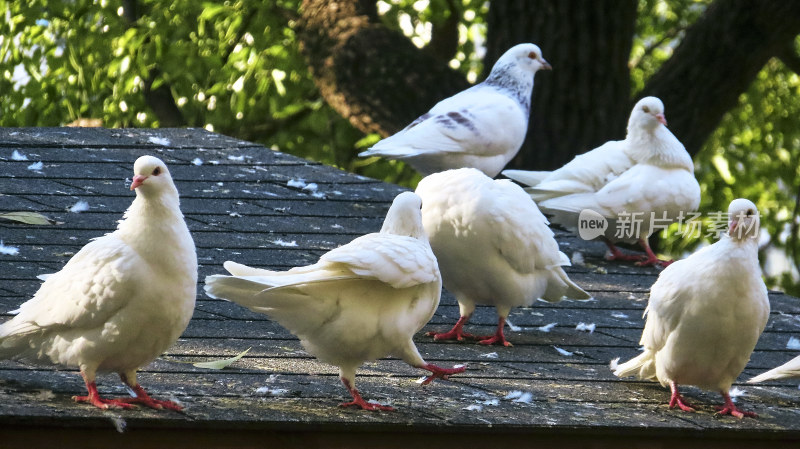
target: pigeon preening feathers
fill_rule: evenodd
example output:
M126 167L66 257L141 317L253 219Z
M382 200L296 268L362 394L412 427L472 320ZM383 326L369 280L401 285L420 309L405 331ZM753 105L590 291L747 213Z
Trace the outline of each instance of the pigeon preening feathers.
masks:
M561 252L546 219L523 189L509 180L493 180L476 169L466 168L433 174L422 179L415 192L422 198L422 221L439 264L445 288L453 294L459 302L460 318L452 330L445 333L431 333L437 340L448 339L478 338L482 344L498 344L510 346L503 333L503 328L511 308L530 305L539 298L552 302L558 302L564 297L576 299L590 299L589 295L570 280L562 267L570 264L569 259ZM499 319L495 336L475 337L463 332L463 327L472 315L476 304L495 305Z
M73 398L104 409L111 407L130 408L135 403L154 408L182 409L176 402L152 399L136 381L137 370L151 362L173 344L186 328L193 313L196 295L197 263L194 243L180 211L178 193L166 165L159 158L144 155L136 160L131 190L136 190L136 197L113 233L92 240L68 261L61 271L48 276L32 299L22 304L17 315L0 326L0 357L50 362L66 366L78 366L89 394ZM95 382L96 372L116 372L137 397L118 399L100 398Z
M308 351L322 361L339 367L340 377L354 400L341 405L358 407L369 410L384 410L392 408L364 401L355 386L355 370L365 362L393 354L412 366L432 372L424 383L464 371L463 367L446 369L424 362L411 338L430 320L439 304L442 283L436 260L423 229L420 216L421 199L411 191L397 195L389 210L380 232L364 235L323 255L316 264L279 272L249 267L229 261L223 265L232 276L216 275L207 277L205 289L210 296L230 300L257 312L267 314L300 338L303 345Z
M659 260L650 248L647 236L681 218L688 219L700 204L700 188L694 176L692 160L684 147L666 127L663 104L657 97L645 97L636 103L629 118L626 140L612 141L576 157L566 165L553 172L536 172L516 170L503 171L504 175L530 187L526 189L542 211L554 222L576 232L582 211L592 211L606 220L607 226L601 236L611 251L610 259L635 260L641 265L669 264ZM646 257L624 255L613 243L620 242L638 242L646 252Z
M761 278L758 256L759 215L755 205L747 199L736 199L729 206L729 231L719 241L698 251L687 258L676 262L664 269L652 287L646 313L646 322L640 342L645 349L640 355L622 364L612 363L614 374L620 377L635 376L641 379L657 380L664 386L669 385L671 389L670 409L677 406L686 412L695 410L684 401L677 388L681 383L719 392L724 397L724 405L718 408L720 414L730 414L739 418L756 414L739 410L732 401L729 394L730 387L745 367L760 335L765 328L770 310L766 287Z
M527 43L514 46L500 57L486 80L438 103L434 107L397 133L379 142L370 149L359 154L360 157L377 156L405 161L424 176L449 169L468 167L477 168L491 177L495 177L518 152L525 138L529 121L531 97L535 72L552 69L542 56L541 50L534 44Z

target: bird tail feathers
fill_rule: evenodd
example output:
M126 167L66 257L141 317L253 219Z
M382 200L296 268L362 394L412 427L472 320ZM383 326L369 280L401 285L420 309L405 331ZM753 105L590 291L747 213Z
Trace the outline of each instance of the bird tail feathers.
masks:
M633 376L643 380L656 380L655 358L652 352L645 350L643 353L626 362L619 364L619 358L612 360L609 365L615 376L620 377L629 377Z
M758 383L771 380L775 380L793 377L800 377L800 357L798 357L782 365L758 375L748 380L747 383Z
M559 302L565 297L569 299L582 300L588 300L593 297L585 291L571 280L561 267L553 267L550 271L551 274L547 281L547 287L541 298L552 303Z
M505 170L501 173L508 178L525 185L530 186L535 186L552 173L549 171L538 171L516 170Z

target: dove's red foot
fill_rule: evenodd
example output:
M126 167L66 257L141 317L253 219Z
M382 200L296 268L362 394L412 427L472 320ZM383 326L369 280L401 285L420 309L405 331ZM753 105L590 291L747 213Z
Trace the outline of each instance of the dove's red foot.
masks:
M339 407L357 407L363 410L374 411L394 411L394 407L380 405L375 403L367 402L363 399L358 390L353 387L347 379L342 378L341 380L350 393L354 400L350 402L341 403Z
M674 262L674 260L663 260L659 259L655 256L651 257L647 257L636 262L635 265L640 266L660 266L664 268L668 266Z
M716 409L718 415L730 415L735 417L741 419L745 417L757 418L759 416L753 412L743 411L738 409L732 401L728 393L722 393L725 403L723 406L717 406Z
M73 401L80 403L87 403L104 410L111 408L131 409L135 406L118 400L101 398L97 390L96 383L94 382L87 382L86 384L88 395L84 396L73 396Z
M672 409L677 405L683 412L694 412L696 411L694 407L684 401L678 390L676 382L670 382L671 396L669 404L669 408Z
M454 340L463 341L465 338L470 339L476 339L474 335L463 332L463 327L471 317L469 316L461 316L455 325L450 331L443 333L439 333L432 331L425 334L427 336L433 336L435 341L446 340Z
M438 378L447 380L450 375L455 374L461 373L465 371L465 367L463 366L452 368L451 369L443 368L437 366L429 363L416 367L430 371L432 374L428 376L423 380L422 385L426 385L430 383L435 379Z
M500 317L499 320L498 327L496 332L493 336L478 337L480 341L477 343L484 345L502 345L506 347L514 346L510 342L506 340L503 330L505 325L505 318Z
M118 401L128 404L139 404L154 409L159 409L157 410L166 409L176 411L182 411L184 407L172 401L159 400L151 398L144 389L139 385L131 387L136 395L134 398L123 398Z
M622 252L618 247L608 240L604 240L608 248L610 253L605 256L605 259L609 261L630 261L639 262L646 258L642 255L629 255Z

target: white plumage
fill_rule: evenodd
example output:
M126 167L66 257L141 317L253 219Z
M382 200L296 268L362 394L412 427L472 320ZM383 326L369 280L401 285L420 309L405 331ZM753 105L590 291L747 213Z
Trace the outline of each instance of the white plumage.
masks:
M563 167L553 172L533 172L507 169L503 175L532 187L526 189L544 213L550 216L552 221L573 231L578 230L578 221L581 211L589 209L604 217L609 222L603 237L612 252L611 259L639 260L639 265L661 263L649 247L647 237L659 228L653 225L665 226L681 217L688 219L690 213L696 210L700 201L700 189L693 173L693 163L685 148L666 127L663 104L657 97L645 97L635 104L629 119L626 140L611 141L574 159ZM619 242L639 242L647 254L647 258L625 256L612 243ZM639 230L621 220L640 223Z
M364 401L355 387L355 370L365 362L391 355L399 357L412 366L433 372L426 382L464 371L464 368L445 369L424 362L411 338L430 320L438 305L441 292L441 279L435 256L431 250L420 220L420 198L412 192L404 192L397 196L389 210L380 233L367 234L323 255L318 263L281 272L252 268L229 261L223 265L233 276L217 275L207 277L205 289L210 296L230 300L257 312L267 314L300 338L305 348L322 361L339 367L341 380L353 396L353 402L344 404L371 410L390 408Z
M361 157L374 156L402 160L424 175L455 168L474 167L493 177L516 155L524 140L529 122L530 102L535 73L541 69L550 70L551 66L545 61L540 50L536 45L528 43L514 46L500 57L486 80L456 95L440 101L428 112L415 120L401 131L379 142L367 151L360 153Z
M756 415L738 410L730 399L729 391L732 384L744 368L767 321L770 309L766 288L760 276L758 256L759 216L755 204L745 199L736 199L729 206L729 232L717 242L666 268L652 287L648 306L645 313L647 318L640 343L645 348L642 354L622 364L611 363L614 374L621 377L632 376L649 380L658 380L663 386L670 385L672 392L670 408L678 405L683 411L694 411L692 407L685 403L678 391L678 384L688 384L720 392L726 402L719 412L739 417Z
M481 337L483 344L502 344L510 347L503 334L503 327L511 308L531 305L538 297L555 303L565 296L576 299L589 299L589 295L569 279L562 267L570 264L566 255L561 252L546 219L522 188L508 180L493 180L476 169L466 168L433 174L420 181L416 191L423 199L422 220L441 270L445 288L455 295L459 303L461 316L455 327L448 333L434 335L436 339L460 339L470 334L464 334L462 328L474 311L476 304L494 305L500 318L495 336Z
M784 364L756 376L747 381L749 383L757 383L771 380L775 380L787 378L795 378L800 377L800 356L798 356Z
M197 278L197 264L194 244L179 208L178 193L167 168L161 160L151 156L143 156L135 161L132 190L136 189L136 197L115 231L91 241L69 260L61 271L47 276L33 298L21 305L18 315L0 326L0 357L45 361L79 368L87 387L88 395L74 398L101 408L116 407L127 408L136 403L155 408L182 409L176 403L151 399L136 380L136 370L152 361L174 343L187 326L194 310ZM100 398L94 379L98 372L117 372L124 383L133 389L138 397L116 400Z

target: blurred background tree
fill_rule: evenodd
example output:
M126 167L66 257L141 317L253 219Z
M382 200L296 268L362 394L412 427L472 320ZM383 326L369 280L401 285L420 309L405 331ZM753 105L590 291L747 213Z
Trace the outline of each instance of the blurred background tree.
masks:
M395 132L443 98L477 81L506 48L525 40L539 44L555 71L537 76L531 126L525 146L512 165L519 168L550 169L607 140L622 138L632 102L646 94L663 98L670 127L694 157L703 192L702 211L724 210L734 197L749 197L762 209L764 233L762 258L770 284L798 295L800 201L800 75L800 2L773 0L601 0L590 2L575 0L294 0L213 2L133 0L33 0L26 2L0 0L0 87L5 94L0 106L0 126L60 126L82 119L100 119L106 127L194 126L257 142L266 146L402 185L414 185L419 176L399 162L359 160L354 155L382 137ZM704 241L676 237L674 230L661 243L661 251L677 257Z

